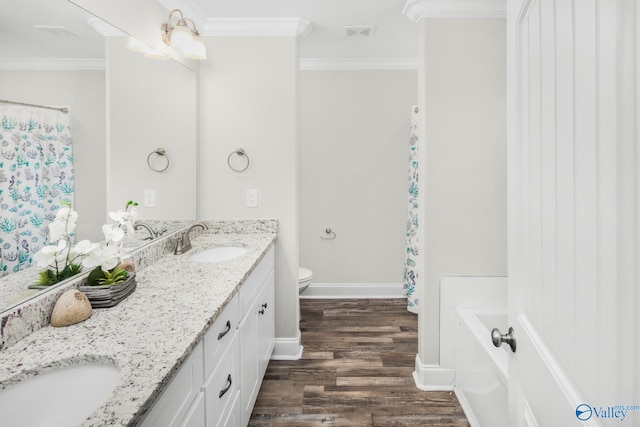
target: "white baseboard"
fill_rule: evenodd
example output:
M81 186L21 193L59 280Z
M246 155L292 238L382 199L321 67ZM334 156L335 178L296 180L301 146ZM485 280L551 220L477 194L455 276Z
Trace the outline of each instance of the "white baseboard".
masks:
M280 338L276 337L274 349L270 360L297 360L302 357L303 347L301 344L301 334L298 329L297 337L291 338Z
M481 427L473 411L471 406L463 393L459 391L457 387L454 388L454 392L464 412L470 427Z
M373 284L361 283L312 283L299 297L303 299L339 298L403 298L402 291L403 287L402 283L377 283Z
M445 368L438 365L426 365L421 363L419 355L416 355L415 370L413 373L413 378L418 389L425 391L450 391L454 389L455 377L455 369Z

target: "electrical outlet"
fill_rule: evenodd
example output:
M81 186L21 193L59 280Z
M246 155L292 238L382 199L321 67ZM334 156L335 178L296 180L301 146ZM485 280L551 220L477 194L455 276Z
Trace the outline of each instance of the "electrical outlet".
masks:
M253 189L251 190L247 190L246 193L246 206L249 207L258 207L258 191L257 189Z
M143 206L146 207L155 207L155 190L144 190L144 195Z

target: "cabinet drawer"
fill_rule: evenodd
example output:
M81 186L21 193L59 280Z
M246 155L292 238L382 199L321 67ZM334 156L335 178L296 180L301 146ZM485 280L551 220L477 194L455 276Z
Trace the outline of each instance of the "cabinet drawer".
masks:
M239 396L240 376L239 362L238 358L239 350L239 342L236 334L233 338L232 342L228 350L221 355L221 360L217 368L205 382L203 386L203 390L205 394L207 413L207 427L223 427Z
M189 411L185 417L184 421L180 425L180 427L201 427L205 425L205 404L204 393L200 392L197 396Z
M243 284L241 285L239 293L240 297L239 304L240 302L240 312L245 313L249 310L250 306L260 289L259 289L266 276L274 267L274 247L271 247Z
M202 344L198 344L190 355L179 369L175 376L166 386L164 390L142 422L141 427L177 427L182 425L185 419L186 415L195 399L199 395L203 377L203 355Z
M204 378L209 378L211 374L216 368L221 360L221 355L228 349L237 333L237 329L239 320L238 305L238 295L236 294L223 310L206 334L204 338Z

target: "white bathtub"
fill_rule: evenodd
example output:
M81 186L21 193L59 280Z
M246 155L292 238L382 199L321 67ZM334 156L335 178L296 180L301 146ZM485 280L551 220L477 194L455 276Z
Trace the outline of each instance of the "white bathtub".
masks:
M507 329L507 311L478 309L457 309L456 349L456 369L455 392L472 427L507 427L508 346L504 345L499 348L494 347L491 340L491 331L495 326L505 333Z

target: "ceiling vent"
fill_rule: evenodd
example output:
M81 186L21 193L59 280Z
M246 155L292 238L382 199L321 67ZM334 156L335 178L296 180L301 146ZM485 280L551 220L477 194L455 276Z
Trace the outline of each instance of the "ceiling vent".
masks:
M375 26L344 26L346 33L346 37L372 37L375 32Z
M46 32L51 35L59 38L70 39L86 39L86 36L83 35L63 26L43 25L34 25L33 28L42 31Z

